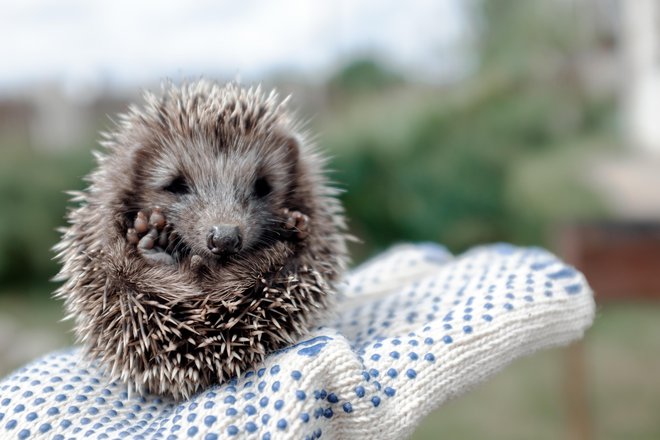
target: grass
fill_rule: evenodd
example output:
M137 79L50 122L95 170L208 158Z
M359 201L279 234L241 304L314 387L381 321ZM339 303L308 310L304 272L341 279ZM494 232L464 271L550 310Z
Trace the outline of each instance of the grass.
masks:
M593 437L600 439L660 439L660 419L657 412L660 404L660 304L627 304L601 307L595 325L587 334L584 345L586 384ZM517 361L490 380L463 396L446 404L426 418L413 435L414 440L445 438L486 439L560 439L569 438L566 388L567 384L566 349L552 349ZM62 315L61 304L37 294L20 295L2 294L0 298L0 377L44 352L71 344L70 324L60 322Z

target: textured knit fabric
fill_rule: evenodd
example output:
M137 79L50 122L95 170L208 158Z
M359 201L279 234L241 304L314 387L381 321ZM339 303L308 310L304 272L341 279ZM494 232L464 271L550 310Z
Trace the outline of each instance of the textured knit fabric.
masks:
M539 349L564 344L580 338L591 323L595 312L592 292L581 274L544 250L500 245L477 247L456 258L436 245L400 245L357 268L347 279L336 317L298 344L270 355L263 365L226 384L213 387L184 402L174 402L154 396L129 395L122 384L108 383L94 366L85 363L78 349L52 353L27 365L0 382L0 438L61 439L77 438L186 439L252 438L257 439L307 438L350 439L399 439L411 434L422 418L451 398L462 394L515 359Z

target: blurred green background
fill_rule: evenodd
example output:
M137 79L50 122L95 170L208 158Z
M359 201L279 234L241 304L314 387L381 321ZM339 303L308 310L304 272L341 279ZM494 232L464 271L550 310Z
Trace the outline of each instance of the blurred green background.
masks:
M619 44L615 26L586 6L594 2L504 1L468 2L473 34L465 49L477 60L469 74L447 84L419 81L368 53L344 59L323 81L291 73L278 73L262 80L293 96L293 105L309 118L308 127L331 157L332 178L345 190L342 196L353 233L363 241L351 247L355 264L399 241L437 241L458 253L478 243L499 241L555 247L554 227L568 221L617 218L604 193L584 177L588 168L603 155L626 154L627 146L621 130L621 109L617 86L608 80L607 69L615 69ZM98 131L111 127L109 116L121 111L137 96L136 91L127 95L100 94L91 102L70 104L86 117L77 123L78 138L63 148L43 148L44 136L35 136L34 121L42 117L34 103L13 95L0 101L0 376L45 351L72 343L69 323L61 323L62 305L49 297L56 286L48 280L58 271L50 248L56 243L67 204L66 190L83 188L82 177L90 171ZM629 303L603 306L585 344L586 384L591 421L595 438L660 438L660 338L660 305ZM566 352L554 349L518 362L486 384L436 412L417 431L413 438L567 439ZM594 69L590 60L603 54L611 63Z

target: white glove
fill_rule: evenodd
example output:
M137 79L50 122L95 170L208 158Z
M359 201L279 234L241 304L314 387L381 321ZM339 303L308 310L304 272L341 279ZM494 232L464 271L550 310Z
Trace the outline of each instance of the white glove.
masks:
M0 437L25 439L112 438L149 439L285 438L398 439L410 435L422 418L447 401L494 374L514 359L543 348L566 344L581 337L594 318L593 295L583 276L544 250L500 244L475 248L456 258L437 245L399 245L357 268L348 277L334 322L315 330L306 340L269 356L263 365L228 383L207 390L184 402L177 403L154 396L128 396L124 385L107 382L93 365L87 365L77 349L49 354L25 366L0 382Z

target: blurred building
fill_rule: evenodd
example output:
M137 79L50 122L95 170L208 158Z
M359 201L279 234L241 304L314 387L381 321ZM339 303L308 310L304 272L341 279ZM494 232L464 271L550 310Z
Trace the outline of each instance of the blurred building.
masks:
M620 98L622 131L626 149L623 155L609 155L596 159L592 174L593 182L619 218L639 220L660 220L660 167L660 124L658 120L660 113L660 2L656 0L636 0L616 2L619 20L617 24L619 48L615 53L619 62L618 94ZM611 7L612 3L604 2Z

